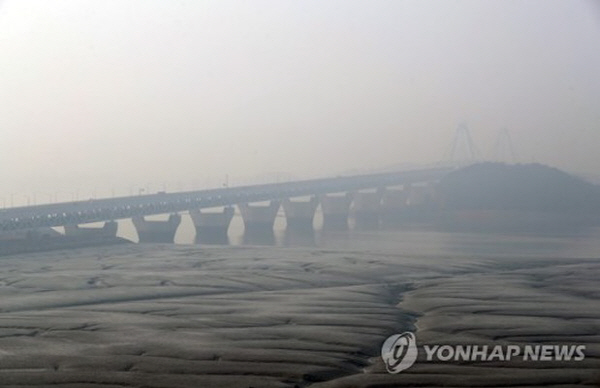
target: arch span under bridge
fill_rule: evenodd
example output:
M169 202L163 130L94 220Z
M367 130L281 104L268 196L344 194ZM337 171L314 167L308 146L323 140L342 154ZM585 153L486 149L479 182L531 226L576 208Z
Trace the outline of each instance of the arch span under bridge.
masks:
M454 166L438 166L428 168L392 172L368 174L246 186L220 188L186 192L149 194L115 198L49 204L3 209L0 213L0 232L7 232L46 227L65 227L65 234L91 233L100 231L112 234L117 232L114 220L131 218L142 241L171 241L179 223L181 212L189 212L199 233L206 232L227 231L233 212L232 205L239 205L246 228L271 227L282 202L289 226L311 226L315 210L320 201L325 223L346 223L351 202L358 217L362 215L368 218L381 204L399 202L405 204L409 200L408 189L413 184L436 181L453 170ZM168 221L145 221L144 216L171 213ZM85 228L78 225L106 221L105 228ZM225 207L222 212L204 213L201 208ZM386 196L386 188L401 185L405 188L403 193L389 190ZM292 201L293 197L313 196L310 201ZM270 206L257 206L250 203L271 201ZM362 193L358 191L376 188L376 193ZM346 195L330 195L334 193L343 193Z

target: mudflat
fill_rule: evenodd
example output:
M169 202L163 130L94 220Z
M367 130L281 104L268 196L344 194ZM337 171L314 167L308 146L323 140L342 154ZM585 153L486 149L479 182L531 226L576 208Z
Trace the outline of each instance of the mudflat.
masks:
M11 256L0 259L0 385L19 387L348 387L449 386L487 387L495 386L600 387L600 259L418 255L400 255L393 249L353 249L257 247L203 247L191 245L126 245ZM413 367L398 374L388 374L380 356L381 345L388 336L406 331L415 332L418 345L467 344L512 345L535 344L585 345L584 361L427 361L422 351Z

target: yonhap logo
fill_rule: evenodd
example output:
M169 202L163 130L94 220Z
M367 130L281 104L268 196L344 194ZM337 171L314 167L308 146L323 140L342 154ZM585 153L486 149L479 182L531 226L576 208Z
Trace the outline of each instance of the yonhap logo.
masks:
M586 345L562 344L558 345L554 344L541 345L537 344L485 345L446 345L423 345L425 356L422 362L508 362L512 360L538 362L552 361L573 362L578 362L585 359ZM388 372L392 374L396 374L411 367L417 359L418 353L415 334L411 332L405 332L401 334L395 334L387 338L382 346L382 358Z
M386 339L382 347L382 358L389 373L396 374L411 367L416 361L418 353L416 342L416 338L414 334L410 332L403 332L405 333L393 335Z

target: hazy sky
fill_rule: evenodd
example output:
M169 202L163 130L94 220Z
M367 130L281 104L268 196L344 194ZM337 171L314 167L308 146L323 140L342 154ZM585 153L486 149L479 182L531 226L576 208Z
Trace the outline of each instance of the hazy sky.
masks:
M140 187L173 190L219 184L228 173L232 184L279 171L302 177L389 166L405 162L428 163L442 159L460 122L465 120L482 155L490 155L499 129L508 128L522 162L541 161L570 171L600 173L600 3L593 1L326 1L73 0L4 0L0 6L0 201L22 201L36 193L38 203L58 197L124 194Z

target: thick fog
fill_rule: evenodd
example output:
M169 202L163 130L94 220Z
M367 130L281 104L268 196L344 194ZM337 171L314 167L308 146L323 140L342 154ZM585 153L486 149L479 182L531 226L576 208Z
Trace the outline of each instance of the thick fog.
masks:
M539 161L573 172L600 175L600 6L594 1L258 1L130 0L126 1L6 0L0 3L0 206L163 191L172 191L259 181L320 176L440 161L450 146L457 126L465 121L482 156L490 158L499 130L507 128L521 162Z

